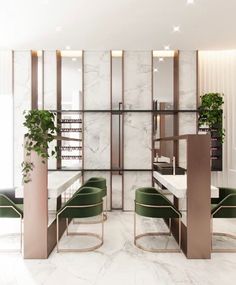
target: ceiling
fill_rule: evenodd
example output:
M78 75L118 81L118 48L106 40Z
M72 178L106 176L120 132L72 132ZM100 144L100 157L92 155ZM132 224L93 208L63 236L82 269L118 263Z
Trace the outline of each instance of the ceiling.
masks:
M63 49L68 48L72 49L99 50L119 49L132 50L156 50L163 49L167 44L172 49L192 50L197 49L236 49L236 18L235 14L236 8L236 0L195 0L193 4L186 4L187 0L20 0L0 0L0 49ZM173 32L173 26L180 26L180 32Z

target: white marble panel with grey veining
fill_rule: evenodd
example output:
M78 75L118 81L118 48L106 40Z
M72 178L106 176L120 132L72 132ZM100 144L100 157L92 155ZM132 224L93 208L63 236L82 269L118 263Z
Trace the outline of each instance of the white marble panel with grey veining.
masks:
M142 187L150 187L153 185L151 184L152 178L152 172L131 171L130 171L128 171L124 173L124 210L134 210L134 206L135 192L136 189Z
M110 55L110 51L84 51L84 110L109 110L111 102L110 86L111 82ZM84 113L84 169L110 169L111 153L111 147L110 143L111 137L111 130L110 126L111 122L111 118L110 113ZM85 180L92 176L102 176L107 179L108 193L108 201L110 201L110 172L94 172L85 173ZM109 209L110 205L108 205Z
M196 59L197 55L197 51L180 51L179 56L179 109L190 109L194 110L197 109L197 61ZM197 130L197 118L196 113L179 113L179 135L188 134L196 134ZM186 168L186 143L183 141L179 141L179 162L180 166Z
M152 107L152 90L151 86L152 82L152 54L148 51L124 51L124 108L134 110L150 110ZM152 116L148 113L126 113L124 116L124 168L133 169L151 169L151 164L152 160L151 156L152 124ZM133 208L134 192L137 187L146 186L151 186L151 172L124 172L124 206L125 210L132 210Z
M21 168L21 164L23 160L24 156L24 151L23 147L24 135L26 133L26 129L23 125L24 119L23 111L31 109L31 51L15 51L14 54L14 108L14 133L13 137L14 141L14 186L20 186L22 182Z
M124 168L133 169L144 169L151 168L151 151L152 145L151 140L152 128L151 119L152 119L150 114L138 113L129 113L124 115Z
M125 51L124 54L124 109L143 109L150 110L152 107L152 98L151 94L152 84L152 55L151 51Z
M43 93L44 101L44 109L47 110L56 110L57 108L57 66L56 51L45 51L44 54L44 95ZM51 169L56 169L57 167L57 159L54 157L50 157L48 160L48 168ZM50 143L49 148L49 152L53 149L56 144L56 141L54 141Z
M84 125L85 123L84 130L84 167L91 169L105 169L110 168L110 114L98 113L86 113L84 117Z
M110 51L85 51L84 54L84 107L86 111L86 109L103 110L109 110L111 102L110 94L111 90L110 91L111 79L111 65Z

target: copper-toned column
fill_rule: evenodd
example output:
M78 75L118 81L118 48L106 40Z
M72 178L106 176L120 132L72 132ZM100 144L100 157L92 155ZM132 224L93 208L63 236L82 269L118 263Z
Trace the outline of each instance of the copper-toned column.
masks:
M43 164L42 159L34 152L32 152L30 158L31 162L35 165L31 174L31 182L24 184L24 259L43 259L48 257L47 239L48 217L48 201L47 178L47 163ZM30 159L26 157L26 161Z
M186 254L188 258L199 258L206 259L211 257L211 200L211 193L210 186L211 180L210 157L210 135L188 135L187 142L187 243Z

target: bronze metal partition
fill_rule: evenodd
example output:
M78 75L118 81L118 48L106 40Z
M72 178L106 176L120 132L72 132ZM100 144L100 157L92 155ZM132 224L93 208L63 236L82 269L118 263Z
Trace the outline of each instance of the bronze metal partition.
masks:
M185 135L167 138L163 138L162 141L178 141L181 139L187 140L187 193L186 197L187 207L187 213L186 225L182 221L181 232L182 239L181 243L181 247L188 259L209 259L211 256L211 182L210 153L210 135L206 135ZM178 242L178 221L173 218L172 225L172 232ZM177 208L178 206L178 201L177 197L174 197L174 203Z

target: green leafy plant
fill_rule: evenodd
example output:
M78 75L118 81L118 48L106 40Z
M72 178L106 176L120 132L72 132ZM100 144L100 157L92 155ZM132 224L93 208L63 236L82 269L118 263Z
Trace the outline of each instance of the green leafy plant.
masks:
M25 138L24 147L26 151L26 156L30 157L31 151L35 151L42 159L42 162L45 163L47 159L51 156L58 156L58 147L54 146L49 154L49 145L55 138L60 129L55 125L56 114L46 110L31 110L24 113L25 117L25 121L23 124L28 130L26 134L25 133ZM31 182L30 173L32 171L34 166L32 162L28 161L22 162L22 166L23 182L26 183Z
M215 130L222 143L223 143L225 135L225 129L223 129L223 112L222 107L224 103L223 96L223 94L217 93L208 93L201 96L201 105L199 108L199 114L198 123L200 127L204 126L208 127L210 131Z

